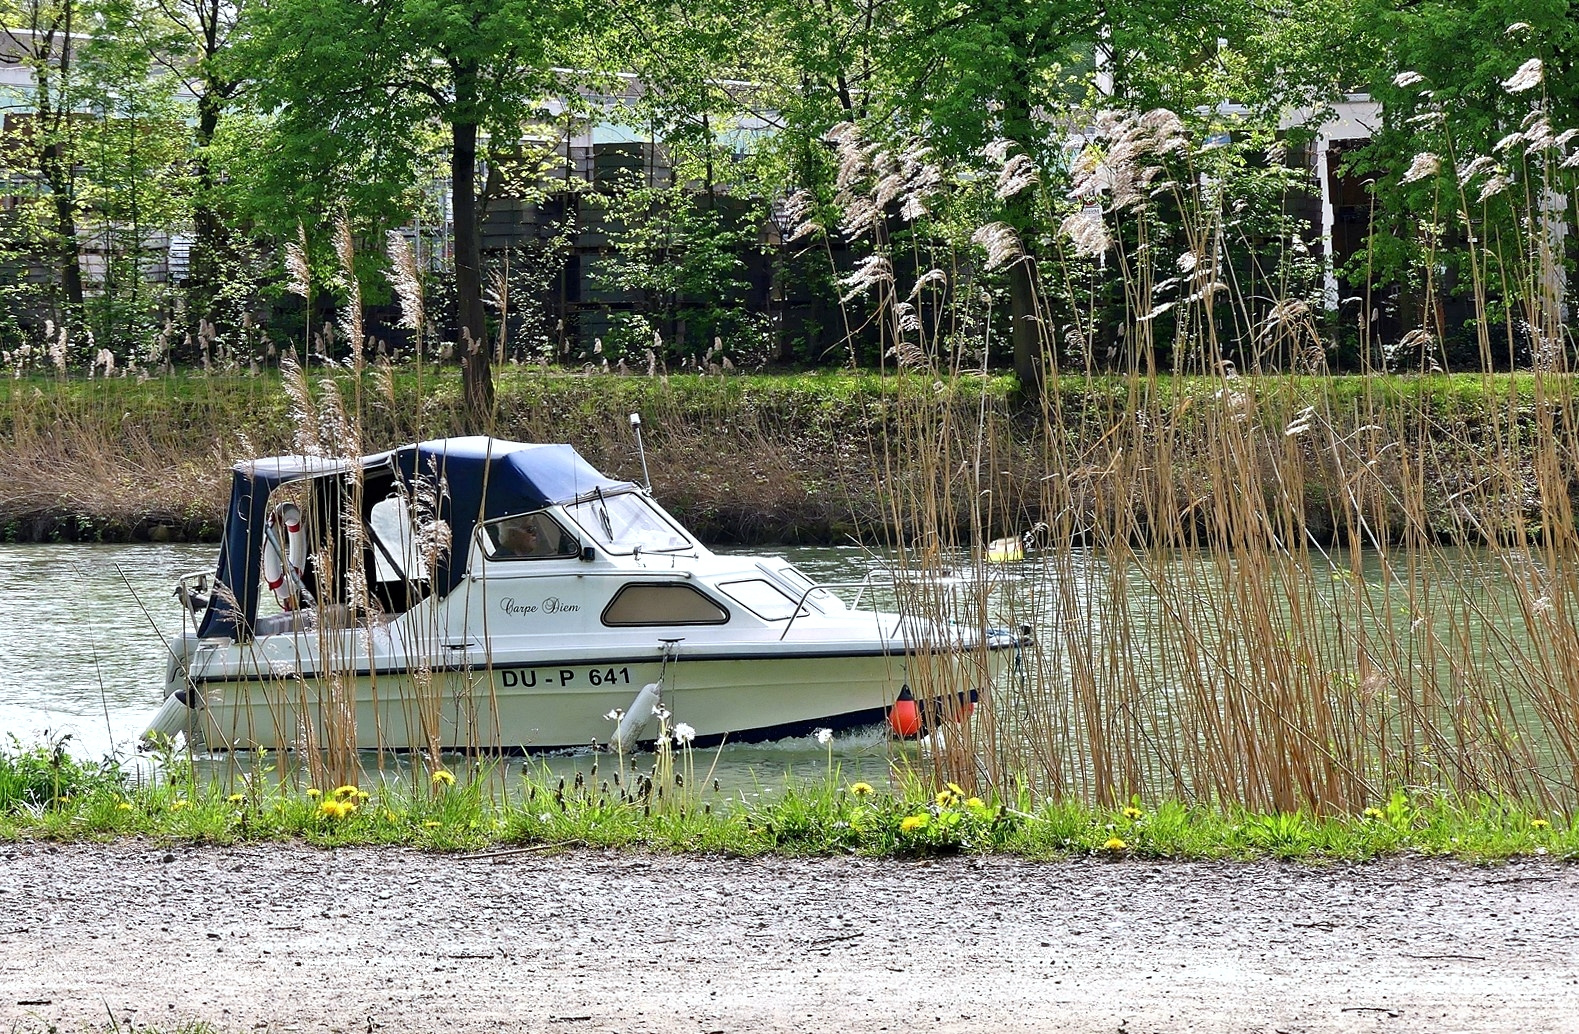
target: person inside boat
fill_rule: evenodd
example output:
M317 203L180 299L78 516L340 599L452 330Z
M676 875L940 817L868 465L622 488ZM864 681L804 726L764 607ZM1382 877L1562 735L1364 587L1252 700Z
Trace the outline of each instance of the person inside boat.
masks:
M556 555L557 538L544 533L540 519L531 515L520 515L500 521L498 536L498 555L510 557L547 557Z

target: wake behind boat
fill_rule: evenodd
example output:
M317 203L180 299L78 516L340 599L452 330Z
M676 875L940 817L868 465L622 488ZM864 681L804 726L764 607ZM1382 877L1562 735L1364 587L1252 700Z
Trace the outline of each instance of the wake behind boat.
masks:
M217 571L184 577L176 589L190 616L186 631L170 639L165 700L143 737L184 735L193 747L212 749L311 749L333 740L364 749L554 749L655 735L654 710L695 731L696 743L760 739L880 722L899 697L964 701L989 688L1020 641L1016 635L875 609L869 586L848 602L780 558L715 554L701 544L636 484L606 478L567 445L516 443L478 436L422 442L356 460L283 455L236 466Z

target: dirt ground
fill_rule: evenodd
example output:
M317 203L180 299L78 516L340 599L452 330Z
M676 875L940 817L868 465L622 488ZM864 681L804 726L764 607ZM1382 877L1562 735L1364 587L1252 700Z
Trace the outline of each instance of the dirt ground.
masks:
M1413 858L1356 866L1112 862L749 860L588 852L465 857L386 849L323 851L293 846L171 849L136 841L104 846L0 845L0 1032L156 1027L203 1021L222 1031L464 1032L1067 1031L1094 1032L1579 1031L1579 867L1541 861L1485 868Z

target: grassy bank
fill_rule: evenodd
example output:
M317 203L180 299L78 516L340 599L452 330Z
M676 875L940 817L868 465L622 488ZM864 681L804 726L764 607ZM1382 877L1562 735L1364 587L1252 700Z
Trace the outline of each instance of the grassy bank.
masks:
M1069 535L1092 536L1103 513L1125 513L1138 529L1165 538L1202 530L1225 487L1214 482L1208 462L1226 419L1255 441L1246 457L1263 497L1290 500L1315 541L1336 542L1357 534L1344 515L1355 474L1340 452L1282 440L1319 413L1333 441L1364 444L1353 456L1375 476L1372 534L1392 541L1410 533L1447 539L1463 532L1457 499L1480 483L1535 477L1532 443L1542 433L1572 434L1568 401L1549 398L1530 376L1180 378L1064 377L1040 406L1016 402L1008 379L830 374L797 376L569 376L515 368L500 372L494 435L525 441L567 441L607 473L636 480L643 474L626 416L641 413L656 494L706 540L721 543L836 543L924 537L939 526L962 541L995 537L1049 518L1048 480L1065 479L1056 503L1070 514ZM277 374L177 372L148 380L24 378L0 383L0 435L12 445L0 455L0 541L212 539L217 536L232 462L296 450L305 419ZM317 407L359 412L363 451L423 438L478 431L464 417L455 370L407 367L317 379ZM991 507L963 496L920 503L935 492L929 463L951 480L989 486Z
M1579 829L1559 816L1544 816L1484 797L1457 799L1399 790L1356 815L1315 818L1304 812L1262 813L1133 798L1122 807L1096 808L1019 793L978 797L951 783L937 789L899 763L886 787L842 780L834 767L813 779L729 792L685 775L705 770L707 759L680 748L639 772L617 757L587 758L587 771L569 779L538 774L507 782L488 770L460 775L438 766L429 775L368 786L313 787L262 764L256 777L230 783L196 780L177 762L156 782L131 781L114 765L89 765L45 746L0 752L0 840L90 841L135 836L171 843L254 844L296 840L320 846L393 845L444 851L500 852L605 847L759 855L914 857L989 852L1044 860L1087 855L1107 858L1364 860L1410 852L1481 861L1539 855L1579 859Z

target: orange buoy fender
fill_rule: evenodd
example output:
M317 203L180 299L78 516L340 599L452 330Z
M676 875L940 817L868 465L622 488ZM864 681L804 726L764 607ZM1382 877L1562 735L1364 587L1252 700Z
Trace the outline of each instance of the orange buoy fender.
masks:
M920 734L922 726L920 709L908 684L903 687L888 714L888 721L891 729L895 735L904 738L914 737Z

